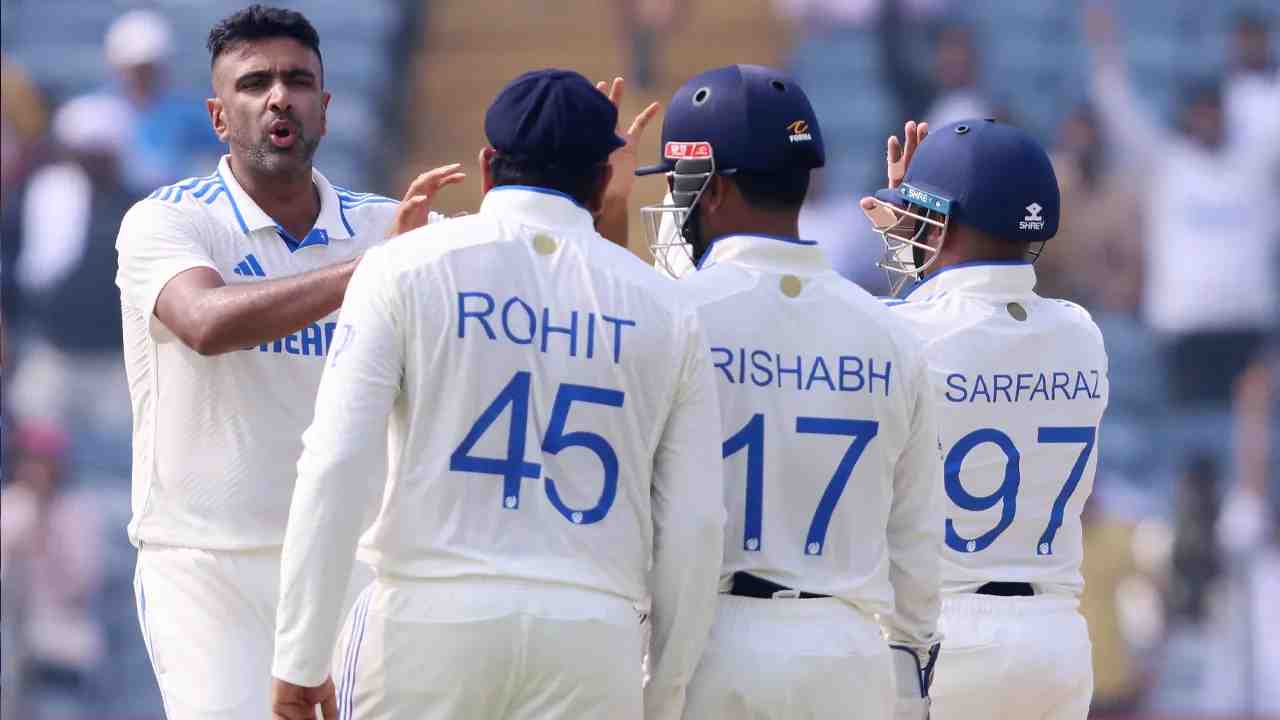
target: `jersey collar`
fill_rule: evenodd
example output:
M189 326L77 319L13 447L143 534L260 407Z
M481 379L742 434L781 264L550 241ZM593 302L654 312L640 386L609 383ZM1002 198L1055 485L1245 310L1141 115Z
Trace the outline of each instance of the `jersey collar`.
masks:
M218 175L229 197L235 226L245 234L265 228L274 229L292 252L313 245L327 245L330 239L347 239L353 236L343 216L339 197L330 182L318 170L312 169L313 182L319 194L321 207L316 223L307 236L299 240L293 238L275 221L252 200L236 179L231 169L228 155L224 155L218 165Z
M1037 279L1031 262L1023 260L1004 261L974 261L955 264L931 274L922 282L914 286L905 299L911 302L928 301L949 292L1006 296L1032 293Z
M480 207L479 213L499 216L523 224L553 230L570 230L584 232L594 232L594 220L590 212L568 195L554 190L540 187L517 185L505 185L492 188L485 196Z
M699 270L723 263L747 266L769 271L802 275L812 275L831 270L830 261L815 241L801 239L794 237L759 234L738 234L716 237L698 264Z

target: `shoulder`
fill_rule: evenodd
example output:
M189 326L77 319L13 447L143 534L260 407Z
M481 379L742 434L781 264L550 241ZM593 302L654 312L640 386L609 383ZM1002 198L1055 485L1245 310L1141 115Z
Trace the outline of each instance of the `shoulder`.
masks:
M331 185L338 200L339 215L351 234L358 237L371 236L379 240L383 237L393 221L399 206L399 201L379 194L356 192L337 185Z
M202 204L207 205L211 204L227 192L220 175L216 171L210 175L187 178L178 182L158 188L147 196L146 201L155 201L161 204L183 207L197 207Z
M877 301L893 320L895 325L906 328L926 346L972 327L981 321L986 315L964 296L951 293L944 293L926 300L913 300L909 298L877 298Z
M903 311L910 303L900 300L875 296L860 286L837 275L833 284L833 291L840 301L852 310L852 319L861 324L867 324L880 331L903 358L915 362L923 356L925 344L924 336L910 320L910 311Z
M636 286L654 294L664 301L675 302L674 295L677 291L678 283L642 260L629 250L614 243L597 234L579 245L584 254L597 264L607 268L610 274L619 281Z
M1039 297L1041 310L1050 313L1060 322L1072 328L1081 334L1085 339L1095 342L1098 347L1104 347L1102 331L1092 317L1088 310L1076 303L1064 299Z
M717 264L705 269L696 270L678 281L683 297L695 307L704 308L731 298L751 289L754 285L749 275L737 267L729 264Z
M339 199L340 205L346 210L351 210L368 206L391 205L398 205L399 201L392 198L374 193L357 192L333 183L332 188Z
M216 174L212 176L193 178L159 188L143 199L135 203L126 213L121 223L118 245L141 241L148 237L164 236L179 233L199 235L200 231L218 222L217 212L234 213L227 191Z
M1091 315L1084 307L1074 302L1065 299L1044 297L1040 297L1041 302L1050 308L1062 314L1066 317L1079 323L1096 327Z
M217 212L237 213L228 191L220 175L216 171L209 175L188 178L172 184L159 187L134 205L126 215L126 220L134 220L141 228L149 224L162 226L170 222L201 223L215 221Z
M433 222L383 243L380 248L388 263L400 270L407 270L427 264L445 261L456 253L472 248L493 244L502 238L501 226L483 215L468 215L450 219L446 222Z

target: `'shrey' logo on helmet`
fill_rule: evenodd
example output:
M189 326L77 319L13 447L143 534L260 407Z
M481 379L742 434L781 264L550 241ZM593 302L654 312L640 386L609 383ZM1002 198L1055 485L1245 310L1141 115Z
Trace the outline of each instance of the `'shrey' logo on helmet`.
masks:
M1041 216L1043 208L1039 203L1034 202L1025 208L1028 213L1019 224L1019 230L1044 230L1045 222Z

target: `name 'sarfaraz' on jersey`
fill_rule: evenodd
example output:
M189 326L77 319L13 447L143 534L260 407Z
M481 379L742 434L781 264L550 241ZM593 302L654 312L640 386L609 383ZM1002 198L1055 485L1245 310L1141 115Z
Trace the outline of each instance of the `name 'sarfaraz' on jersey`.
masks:
M890 301L891 312L925 339L942 445L945 490L943 578L945 592L968 592L989 581L1029 582L1044 591L1078 594L1083 587L1081 511L1091 491L1098 458L1099 424L1108 399L1107 358L1099 329L1084 309L1067 301L1040 297L1034 293L1035 270L1027 263L992 263L956 266L939 271L902 301Z

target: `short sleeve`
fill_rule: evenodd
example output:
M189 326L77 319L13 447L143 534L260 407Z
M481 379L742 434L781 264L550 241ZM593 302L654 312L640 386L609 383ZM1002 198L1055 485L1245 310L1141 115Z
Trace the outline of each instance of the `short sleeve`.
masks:
M117 240L118 264L116 283L122 293L122 302L135 308L148 318L152 316L159 295L166 284L179 273L195 267L206 267L216 270L207 241L196 221L177 207L156 201L141 201L124 216Z

